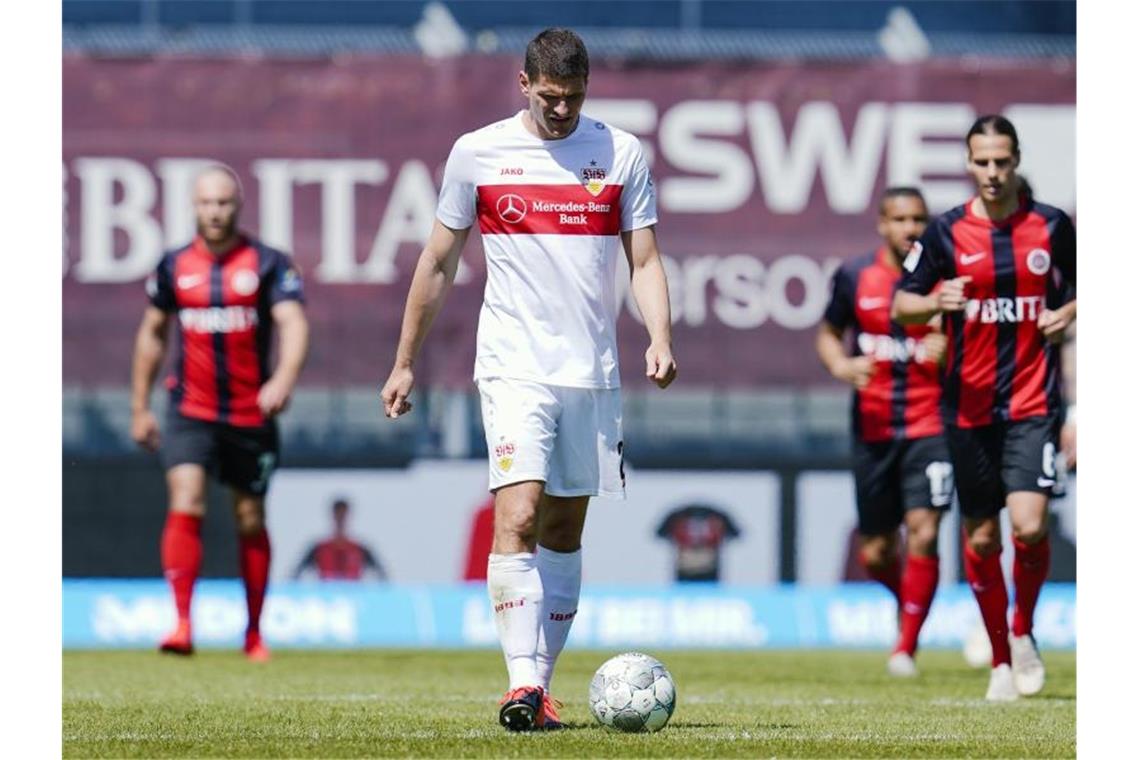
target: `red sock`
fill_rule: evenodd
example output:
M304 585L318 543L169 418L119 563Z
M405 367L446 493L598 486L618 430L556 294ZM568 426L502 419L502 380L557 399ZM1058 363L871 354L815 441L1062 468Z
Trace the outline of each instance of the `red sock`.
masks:
M193 587L200 570L202 554L202 544L200 534L202 517L170 511L167 516L161 539L160 551L163 570L173 592L179 622L189 622Z
M919 633L926 618L937 587L939 575L939 560L937 556L930 557L909 555L907 559L901 582L901 612L900 635L895 651L903 651L913 656L917 648Z
M1048 536L1035 544L1025 544L1014 537L1013 542L1015 549L1013 572L1015 599L1012 631L1015 636L1023 636L1031 633L1033 616L1039 593L1049 571L1050 557L1050 545Z
M900 602L900 595L901 573L899 563L895 557L891 557L888 565L881 567L872 567L868 565L860 552L859 561L872 579L880 583L894 595L896 602Z
M267 533L264 528L257 533L239 535L240 566L246 592L248 616L248 631L256 633L259 629L261 611L266 591L270 561L270 546Z
M963 552L965 573L978 604L992 647L992 667L1011 663L1008 636L1007 612L1008 604L1008 594L1000 562L1000 550L986 557L978 556L966 541Z

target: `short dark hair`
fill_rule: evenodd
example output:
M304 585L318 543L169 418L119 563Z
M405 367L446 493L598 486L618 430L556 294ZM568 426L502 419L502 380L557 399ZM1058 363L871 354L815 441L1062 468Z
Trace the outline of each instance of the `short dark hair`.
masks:
M968 149L970 140L974 135L1004 135L1011 139L1012 151L1015 155L1019 155L1019 142L1016 130L1012 122L1003 116L996 114L987 114L977 118L966 135L965 141Z
M887 186L880 195L879 210L880 214L884 213L886 204L888 201L898 197L908 197L915 198L926 205L925 199L922 193L917 187L909 186Z
M588 81L589 71L589 56L585 45L579 36L570 29L554 27L545 29L532 39L526 49L524 67L527 78L533 82L543 75L551 79L564 80L580 78Z

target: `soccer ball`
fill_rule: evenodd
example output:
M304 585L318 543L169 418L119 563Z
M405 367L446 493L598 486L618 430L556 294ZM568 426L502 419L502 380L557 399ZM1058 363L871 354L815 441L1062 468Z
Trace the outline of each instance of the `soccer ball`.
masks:
M673 713L676 699L675 683L669 672L660 661L646 654L631 652L618 655L605 662L596 672L589 686L589 704L592 714L602 725L625 732L655 732L664 727Z

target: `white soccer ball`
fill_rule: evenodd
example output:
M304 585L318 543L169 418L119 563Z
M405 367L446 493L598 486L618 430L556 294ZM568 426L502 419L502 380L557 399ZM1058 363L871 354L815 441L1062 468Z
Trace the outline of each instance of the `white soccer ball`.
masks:
M676 699L675 683L669 672L660 661L646 654L631 652L618 655L605 662L596 672L589 686L589 704L592 714L602 725L625 732L655 732L664 727L673 713Z

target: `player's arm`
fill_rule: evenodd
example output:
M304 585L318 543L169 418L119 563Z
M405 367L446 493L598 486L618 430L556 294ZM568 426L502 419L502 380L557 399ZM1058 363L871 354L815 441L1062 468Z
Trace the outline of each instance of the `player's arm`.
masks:
M461 252L471 228L451 229L437 219L417 263L405 306L400 336L393 368L381 392L385 416L395 418L409 411L413 407L407 400L414 384L414 363L424 340L455 278Z
M849 357L842 341L847 329L856 324L855 299L856 283L846 267L839 267L831 278L831 294L816 335L816 352L826 370L837 379L861 389L867 385L875 369L874 360L865 356Z
M301 302L294 300L282 300L272 306L271 315L279 337L279 356L277 366L271 377L261 388L258 395L258 404L263 414L269 418L281 412L287 407L308 354L309 342L309 326Z
M1062 212L1054 225L1050 238L1055 265L1061 272L1063 280L1071 289L1071 299L1057 309L1044 309L1038 318L1038 327L1046 339L1053 343L1063 342L1068 327L1075 322L1077 311L1075 292L1076 283L1075 240L1075 230L1069 217Z
M903 265L903 276L896 289L891 308L891 320L903 325L928 323L937 315L948 312L962 311L966 304L965 291L972 278L968 276L943 279L943 260L947 254L942 249L938 221L928 226L921 239L915 244ZM941 280L943 284L936 292L932 292Z
M365 569L372 572L376 581L381 582L387 580L387 575L383 566L378 562L373 554L367 547L363 547L363 562Z
M650 345L646 352L646 376L661 388L667 387L676 376L676 363L672 354L670 307L667 280L658 249L654 224L622 233L621 237L631 273L631 290L650 336Z
M843 344L844 331L825 320L820 323L816 337L816 351L824 367L836 379L852 385L859 390L866 387L874 372L874 362L870 357L864 356L849 357Z
M292 576L295 581L301 579L305 572L316 566L316 559L317 545L313 545L298 564Z
M153 451L157 449L160 441L158 423L149 405L151 390L166 351L169 331L170 314L154 305L147 307L136 335L131 369L131 437L142 448Z

